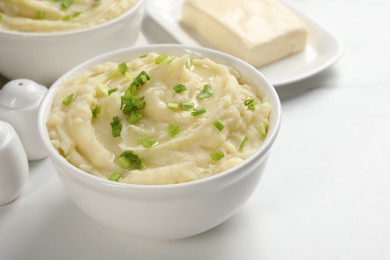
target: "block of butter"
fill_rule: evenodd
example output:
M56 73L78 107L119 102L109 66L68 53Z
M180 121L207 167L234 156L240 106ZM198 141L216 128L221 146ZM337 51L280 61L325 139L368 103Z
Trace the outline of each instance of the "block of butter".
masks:
M229 53L246 61L256 67L260 67L304 50L308 36L307 28L303 21L298 17L288 8L277 0L205 0L185 0L182 9L182 23L189 28L193 29L213 48Z

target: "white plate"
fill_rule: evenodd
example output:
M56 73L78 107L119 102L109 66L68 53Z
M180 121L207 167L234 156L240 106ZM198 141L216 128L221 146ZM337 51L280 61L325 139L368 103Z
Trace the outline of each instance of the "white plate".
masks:
M270 64L259 69L272 83L275 86L280 86L290 84L317 74L331 65L338 60L342 52L342 47L340 42L335 36L308 17L292 7L288 5L296 14L302 18L308 27L310 36L306 47L304 51L300 53ZM180 25L181 15L181 8L184 0L148 0L146 3L146 9L150 17L162 27L177 41L182 44L210 47L201 42L200 38L194 33L186 30Z

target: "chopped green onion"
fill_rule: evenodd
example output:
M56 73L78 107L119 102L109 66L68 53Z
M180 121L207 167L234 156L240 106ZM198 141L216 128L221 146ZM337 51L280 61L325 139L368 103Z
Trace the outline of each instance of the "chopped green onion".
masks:
M186 90L186 86L182 84L179 84L177 85L173 88L176 93L181 93L185 91Z
M144 54L139 57L141 59L147 57L147 54Z
M118 116L114 116L113 119L112 123L111 121L112 132L112 136L115 137L119 137L121 134L122 129L122 125L120 121Z
M182 110L190 110L194 108L194 103L190 103L184 102L180 104L180 106Z
M137 85L131 84L130 85L126 91L125 90L125 95L128 96L132 96L130 95L134 96L138 95L139 89L138 91L138 87L135 86Z
M96 106L94 107L91 106L92 118L96 118L99 113L100 115L101 111L101 104L96 104Z
M247 136L245 136L242 141L239 148L239 152L243 152L244 148L246 145L249 139L249 137Z
M212 160L217 161L221 159L225 156L223 152L221 151L215 151L211 153L210 156Z
M265 123L261 122L259 126L259 131L262 138L266 137L268 131L267 126Z
M214 125L221 133L225 127L224 123L220 120L216 120L215 122L214 120Z
M118 70L121 75L125 75L128 71L129 73L129 69L126 63L122 62L124 63L119 64L118 66Z
M179 104L174 103L170 102L168 102L167 105L168 108L173 110L177 110L179 108Z
M134 169L141 169L145 168L143 159L140 159L138 155L134 154L133 151L129 150L127 150L121 153L119 160L118 158L118 163L119 163L121 167L126 169L130 168L130 166Z
M256 103L253 98L248 98L248 99L244 101L244 105L247 106L248 110L252 110L252 112L255 108L255 105L257 105L257 101Z
M142 117L142 115L137 111L131 111L129 115L128 116L127 121L131 124L136 124L141 121Z
M170 125L167 127L167 131L169 135L169 136L174 137L181 133L182 130L180 126L178 125Z
M61 0L61 6L63 9L67 9L75 2L72 0Z
M110 175L109 180L116 182L118 182L122 177L120 173L118 172L113 172L111 176Z
M138 140L138 144L139 143L145 147L146 148L150 148L156 144L158 142L152 139L146 138L139 138Z
M35 18L39 20L42 20L46 18L46 13L43 11L37 11L36 14Z
M144 71L143 71L139 73L134 79L130 86L135 86L137 89L142 86L149 80L150 80L150 78L148 74Z
M2 22L3 18L2 14L0 14L0 22Z
M164 62L167 64L168 64L172 62L172 61L177 57L173 56L171 57Z
M125 95L121 97L121 102L122 112L126 115L128 116L128 122L134 124L140 121L142 116L139 114L138 110L141 110L145 108L146 102L144 101L144 97L138 97L130 95L129 95L125 93Z
M155 64L160 64L164 62L168 57L168 55L161 55L155 58Z
M203 100L208 98L214 95L213 94L212 86L208 84L205 84L200 92L197 96L199 98Z
M119 158L118 158L117 162L121 168L126 169L130 168L131 166L131 162L125 157L121 157Z
M64 98L62 104L66 106L70 105L70 103L72 103L74 99L75 95L73 94L74 93L70 94Z
M188 58L188 59L186 63L186 67L188 70L192 70L193 68L193 58L192 57Z
M171 56L171 57L167 55L161 55L155 58L155 64L163 64L161 63L167 64L171 63L176 57L175 56Z
M110 89L107 91L108 95L112 95L111 94L118 91L118 88L112 88L114 89Z
M64 21L69 21L78 16L81 15L82 12L73 12L72 14L63 16L61 19Z
M203 107L196 107L196 109L195 107L191 113L192 116L197 116L202 114L206 112L206 109Z
M122 110L124 114L128 114L132 111L135 111L144 109L146 104L144 97L138 97L134 96L129 93L125 93L122 97L121 95L121 104Z
M125 93L121 98L121 109L124 114L127 115L127 121L132 124L136 124L142 119L142 115L137 111L144 109L146 104L144 97L137 97L136 95L138 92L138 88L145 84L150 78L148 74L144 70L135 77L133 81L125 92Z
M121 109L125 114L129 114L132 111L140 110L144 108L146 104L144 100L144 97L139 97L132 95L130 89L127 89L124 95L122 96L121 97Z

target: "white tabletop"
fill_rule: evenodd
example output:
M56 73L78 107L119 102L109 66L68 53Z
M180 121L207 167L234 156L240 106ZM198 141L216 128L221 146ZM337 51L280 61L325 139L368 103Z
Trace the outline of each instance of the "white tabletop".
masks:
M8 260L117 259L218 259L225 260L242 259L293 260L316 259L351 259L390 259L390 33L390 0L289 0L287 1L336 34L344 45L344 54L336 64L318 75L297 83L277 88L282 102L283 115L281 131L273 149L266 171L257 190L241 210L225 223L207 232L194 237L173 241L146 241L126 236L98 225L78 209L65 192L48 159L31 163L28 184L20 198L10 204L0 207L0 259ZM146 18L144 29L150 43L173 41Z

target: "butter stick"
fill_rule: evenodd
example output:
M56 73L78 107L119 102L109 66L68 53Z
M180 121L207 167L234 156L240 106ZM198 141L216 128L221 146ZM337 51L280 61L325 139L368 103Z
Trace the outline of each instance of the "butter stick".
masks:
M182 11L182 23L186 26L193 29L207 42L214 48L231 54L244 60L256 67L260 67L302 51L305 48L308 34L306 27L303 21L284 5L276 0L244 0L240 1L234 0L185 0Z

